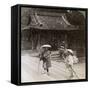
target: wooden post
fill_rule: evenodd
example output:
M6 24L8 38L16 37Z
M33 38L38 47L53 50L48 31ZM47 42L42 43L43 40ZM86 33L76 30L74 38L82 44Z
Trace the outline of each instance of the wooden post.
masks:
M33 37L33 33L31 29L31 37L32 41L31 39L32 45L32 51L34 49L33 44L34 46Z
M37 39L38 37L37 49L38 51L40 48L40 32L38 32L38 36Z
M67 32L65 35L65 48L68 48L68 44L67 37Z

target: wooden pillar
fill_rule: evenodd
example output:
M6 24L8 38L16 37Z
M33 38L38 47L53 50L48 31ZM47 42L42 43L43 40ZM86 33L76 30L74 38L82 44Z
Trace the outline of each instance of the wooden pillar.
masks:
M41 49L40 48L40 32L38 32L37 39L38 37L37 41L38 40L37 46L37 50Z
M67 38L67 33L65 33L65 47L68 48L68 42L67 40L68 36Z
M31 29L31 38L32 50L34 49L34 42L33 31Z

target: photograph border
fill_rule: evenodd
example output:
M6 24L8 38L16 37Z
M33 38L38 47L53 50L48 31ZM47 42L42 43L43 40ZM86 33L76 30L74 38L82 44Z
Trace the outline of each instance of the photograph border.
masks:
M65 7L53 6L49 6L35 5L30 5L18 4L18 10L19 8L18 13L18 55L19 53L18 58L19 67L18 74L18 85L34 85L39 84L37 85L41 84L45 84L60 83L64 83L77 82L88 81L88 8L83 8L69 7ZM85 23L85 43L86 51L85 49L86 56L85 65L86 71L85 69L86 73L85 71L86 74L85 79L71 80L62 80L52 81L48 81L34 82L21 82L21 8L24 8L22 7L27 8L40 8L53 9L57 9L68 10L66 9L73 10L82 10L86 12L85 15L86 16Z

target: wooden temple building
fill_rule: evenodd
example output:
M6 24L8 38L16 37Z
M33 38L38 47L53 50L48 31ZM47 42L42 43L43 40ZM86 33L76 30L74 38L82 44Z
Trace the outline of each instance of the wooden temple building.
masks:
M84 54L85 46L85 26L84 21L85 23L85 17L78 11L72 11L53 9L49 9L33 8L23 9L22 7L21 18L21 41L22 49L26 49L37 50L39 49L41 45L48 44L50 44L52 46L52 50L57 50L60 46L61 42L64 41L66 45L67 48L70 48L75 51L80 55Z

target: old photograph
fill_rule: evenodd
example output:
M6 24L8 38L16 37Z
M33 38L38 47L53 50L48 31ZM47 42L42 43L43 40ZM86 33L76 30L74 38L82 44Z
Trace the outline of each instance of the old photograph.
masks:
M86 77L86 38L85 34L86 30L85 25L86 16L86 12L83 10L66 9L54 8L42 8L26 7L22 7L21 10L21 81L22 83L27 82L40 82L47 81L74 80L85 79Z

